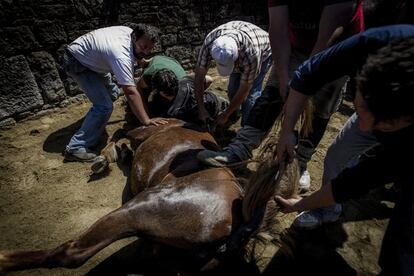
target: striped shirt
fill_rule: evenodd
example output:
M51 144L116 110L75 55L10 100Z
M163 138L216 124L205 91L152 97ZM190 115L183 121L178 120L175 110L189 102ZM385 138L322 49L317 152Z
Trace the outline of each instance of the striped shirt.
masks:
M241 80L247 81L248 83L252 83L260 71L262 64L267 58L271 56L271 48L268 33L255 25L247 22L239 21L231 21L216 28L207 35L198 56L197 66L207 70L211 57L210 51L214 40L223 35L231 36L236 41L239 51L238 58L235 63L234 71L241 73Z

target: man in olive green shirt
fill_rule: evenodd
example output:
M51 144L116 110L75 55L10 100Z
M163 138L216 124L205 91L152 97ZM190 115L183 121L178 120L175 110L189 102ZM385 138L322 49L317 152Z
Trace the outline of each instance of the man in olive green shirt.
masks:
M172 58L158 54L149 60L142 60L140 65L143 69L142 74L137 86L145 102L146 108L152 116L168 117L172 117L184 120L189 122L193 122L198 118L198 114L194 91L194 74L187 75L178 61ZM216 118L228 105L228 101L225 99L216 95L210 91L205 91L204 100L207 109L212 117ZM213 81L210 76L206 75L204 86L206 90Z
M156 72L162 69L167 69L173 72L176 77L178 81L187 75L183 68L178 61L172 58L165 56L161 55L157 55L152 58L148 61L143 61L141 64L143 68L143 72L141 77L138 83L138 87L143 93L147 92L148 93L152 91L152 78Z

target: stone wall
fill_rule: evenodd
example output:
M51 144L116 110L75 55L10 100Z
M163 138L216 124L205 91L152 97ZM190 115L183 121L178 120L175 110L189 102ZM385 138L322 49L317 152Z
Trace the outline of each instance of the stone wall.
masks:
M132 23L147 23L158 27L161 31L160 44L156 46L157 51L178 59L186 69L193 69L197 52L207 32L225 22L238 19L252 22L266 28L267 18L266 0L255 1L211 0L143 0L139 1L127 0L35 0L1 0L0 5L0 127L13 125L16 121L44 110L48 110L57 106L65 106L70 102L82 98L82 92L59 66L59 57L64 46L86 32L102 27Z

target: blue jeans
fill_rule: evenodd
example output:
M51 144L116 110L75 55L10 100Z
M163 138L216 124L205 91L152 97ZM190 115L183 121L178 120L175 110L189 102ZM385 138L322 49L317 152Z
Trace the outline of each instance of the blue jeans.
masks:
M70 53L66 52L63 59L63 67L67 72L78 84L92 103L92 106L86 115L80 129L72 137L66 148L67 152L72 152L80 148L86 148L88 149L96 145L104 130L113 110L113 105L110 94L115 94L119 95L119 89L112 80L110 73L105 74L95 72L84 66L71 55Z
M257 99L260 95L262 90L262 86L263 80L270 67L272 63L272 58L271 56L262 62L261 69L259 73L255 79L247 97L242 104L241 109L241 126L244 126L249 114ZM241 73L237 73L233 72L230 76L228 86L228 95L230 102L237 92L240 84Z

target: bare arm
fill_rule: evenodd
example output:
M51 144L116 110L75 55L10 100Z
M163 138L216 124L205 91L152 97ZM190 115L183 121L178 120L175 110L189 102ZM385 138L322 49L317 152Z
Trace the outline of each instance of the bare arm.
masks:
M213 80L213 79L210 75L206 75L205 77L204 84L204 90L208 89L208 87L212 84ZM191 73L187 74L187 77L189 77L194 80L195 79L195 75L194 73Z
M289 37L289 14L288 5L272 7L268 8L269 16L269 37L271 45L273 60L275 61L273 66L276 66L276 72L279 83L279 89L281 97L285 100L288 91L287 90L289 79L289 60L291 52L291 47Z
M336 203L333 197L332 186L329 182L329 184L322 186L321 189L315 192L309 196L305 198L296 197L296 198L285 199L279 196L276 196L276 201L280 203L283 207L283 212L287 213L294 212L298 212L327 206L332 205Z
M294 134L294 128L298 120L301 113L303 112L305 105L309 98L309 96L303 94L291 88L285 106L285 112L279 139L277 150L277 156L279 160L285 160L285 153L286 153L290 163L293 159L294 155L294 148L296 144L296 140Z
M134 114L142 124L147 125L151 125L151 124L155 125L164 124L168 122L160 118L156 118L150 119L145 109L142 97L141 95L135 86L127 85L125 85L121 87L123 89L128 102L131 109Z

